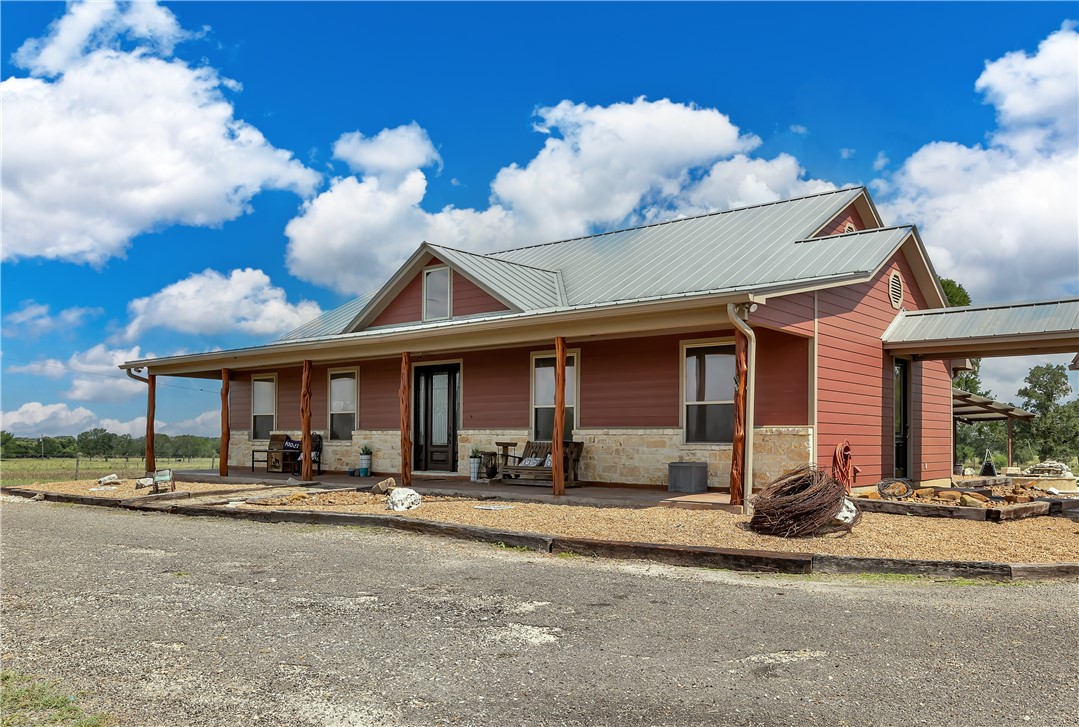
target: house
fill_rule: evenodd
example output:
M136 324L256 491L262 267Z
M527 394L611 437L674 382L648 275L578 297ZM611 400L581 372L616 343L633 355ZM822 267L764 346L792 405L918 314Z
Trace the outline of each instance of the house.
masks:
M867 190L860 187L488 254L477 254L425 242L375 294L357 298L264 346L128 362L121 368L148 373L152 428L153 380L160 375L222 379L223 468L245 466L275 431L301 437L305 424L323 435L323 466L335 471L355 466L362 445L373 447L375 471L467 474L470 449L494 450L496 441L571 440L584 442L579 478L594 482L665 485L670 461L706 461L709 487L741 489L743 475L757 489L789 468L811 461L828 467L837 444L849 441L863 483L899 476L922 482L947 481L952 471L951 355L904 350L918 335L890 344L885 335L909 314L946 307L946 300L916 227L884 227ZM1067 346L1079 347L1073 324Z

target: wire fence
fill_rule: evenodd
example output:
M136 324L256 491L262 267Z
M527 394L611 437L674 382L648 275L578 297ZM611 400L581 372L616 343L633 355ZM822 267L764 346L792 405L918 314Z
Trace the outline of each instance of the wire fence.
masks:
M79 456L71 458L20 458L0 460L0 482L6 485L25 484L36 482L58 482L99 478L109 474L114 474L123 479L141 477L146 474L145 460L141 457L91 457ZM156 469L211 470L217 468L217 456L208 458L156 458Z

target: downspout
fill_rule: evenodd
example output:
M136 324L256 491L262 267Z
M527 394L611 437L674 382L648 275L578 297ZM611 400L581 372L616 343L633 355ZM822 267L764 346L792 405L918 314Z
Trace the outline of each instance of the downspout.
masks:
M751 500L753 492L753 442L754 420L755 380L756 338L751 327L742 320L737 308L741 308L748 315L748 306L744 304L736 308L735 304L727 303L727 310L728 317L733 325L746 336L748 344L747 349L747 367L744 460L743 507L743 514L752 516L752 507Z

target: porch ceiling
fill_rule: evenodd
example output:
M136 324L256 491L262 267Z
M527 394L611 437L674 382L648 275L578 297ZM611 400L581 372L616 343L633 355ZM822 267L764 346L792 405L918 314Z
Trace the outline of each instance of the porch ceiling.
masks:
M972 423L984 421L994 421L1015 420L1030 421L1035 419L1037 415L1014 406L958 389L952 388L953 416L960 421L967 423Z

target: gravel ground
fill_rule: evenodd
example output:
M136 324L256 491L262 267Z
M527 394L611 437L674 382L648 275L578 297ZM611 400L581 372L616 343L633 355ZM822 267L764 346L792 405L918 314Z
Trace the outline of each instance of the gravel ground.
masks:
M513 503L510 510L482 510L476 506L491 506L494 502L431 496L417 509L398 514L402 517L441 522L475 525L515 531L625 541L799 552L871 557L1010 562L1079 562L1079 523L1068 519L1045 517L998 523L866 513L852 532L841 537L831 536L792 539L756 534L745 527L749 518L716 510L691 510L661 507L629 509L522 503ZM253 500L251 507L271 506L277 509L321 510L386 514L386 497L347 491L303 496L297 494Z
M2 503L3 612L0 631L4 666L59 679L66 689L80 690L84 709L109 711L125 726L283 725L304 726L556 725L802 727L853 725L860 727L1075 726L1079 637L1070 620L1075 616L1076 584L970 585L903 579L866 580L755 575L500 550L480 544L372 529L263 524L41 503Z

